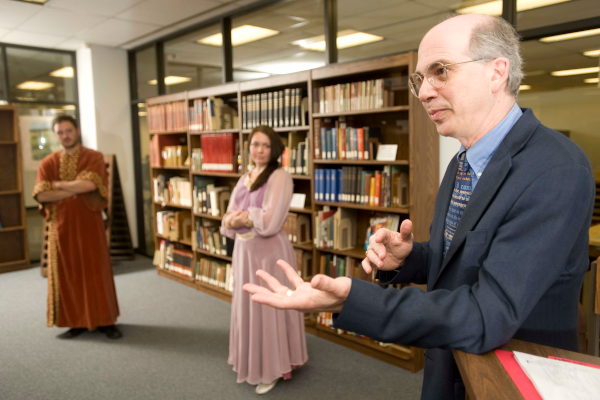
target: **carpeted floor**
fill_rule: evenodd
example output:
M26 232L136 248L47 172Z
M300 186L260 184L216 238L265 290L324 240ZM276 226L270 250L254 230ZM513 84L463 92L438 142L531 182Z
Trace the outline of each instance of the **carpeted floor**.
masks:
M23 399L78 399L257 399L253 386L235 383L236 376L227 363L230 304L159 276L148 258L138 256L136 261L119 263L114 268L117 291L121 313L118 323L124 334L122 339L113 342L97 332L88 332L70 341L55 339L64 329L45 327L47 281L39 275L39 268L0 275L0 400ZM309 362L305 367L293 373L293 379L280 384L264 398L297 399L419 399L423 373L414 374L311 335L307 335Z

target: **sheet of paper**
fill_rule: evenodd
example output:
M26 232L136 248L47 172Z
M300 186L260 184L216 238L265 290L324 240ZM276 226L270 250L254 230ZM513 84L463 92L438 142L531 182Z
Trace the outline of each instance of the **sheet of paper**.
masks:
M398 147L398 145L397 144L389 145L391 144L386 145L380 144L377 148L377 160L380 161L395 161L396 159L396 155Z
M305 208L306 194L302 193L294 193L291 200L290 207L293 208Z
M530 379L527 376L515 358L513 352L496 349L495 353L509 375L519 390L525 400L543 400L541 396L538 393Z
M519 364L530 379L540 395L545 400L590 400L599 398L600 390L600 370L585 366L531 355L515 351L514 355Z

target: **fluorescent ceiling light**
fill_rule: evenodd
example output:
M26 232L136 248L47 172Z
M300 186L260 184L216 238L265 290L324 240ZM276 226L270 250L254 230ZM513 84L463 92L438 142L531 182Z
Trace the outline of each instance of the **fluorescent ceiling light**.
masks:
M147 116L147 112L145 111L139 111L138 114L138 116Z
M529 90L531 89L531 86L529 85L520 85L519 89L520 91Z
M18 89L29 90L45 90L54 87L54 83L47 82L27 81L22 83L21 83L16 86Z
M267 62L264 62L246 66L246 68L251 70L275 75L284 74L308 70L325 66L325 61L303 60L292 60L286 59L281 61L275 60Z
M164 79L165 85L174 85L183 83L188 82L192 80L193 79L189 77L173 76L166 76ZM156 85L158 80L154 79L147 82L151 85Z
M584 52L583 55L589 57L599 57L600 55L600 49L598 50L593 50Z
M596 73L600 72L600 67L591 67L589 68L584 68L567 70L555 71L551 72L552 77L553 76L568 76L586 74Z
M146 103L137 103L138 108L144 108L146 107Z
M68 66L67 66L54 71L50 73L50 76L57 77L69 78L73 78L74 76L74 71L72 67Z
M42 5L49 1L50 0L18 0L16 1L20 1L28 3L33 3L37 4Z
M76 106L74 105L66 105L62 107L64 108L62 109L67 110L76 110Z
M559 35L547 37L540 39L541 42L547 43L568 40L596 35L600 35L600 28L597 29L593 29L584 31L574 32L566 34Z
M338 32L336 41L338 49L343 49L383 40L384 38L380 36L348 29ZM309 50L318 51L325 51L326 47L326 44L324 35L320 35L315 37L292 42L292 44L297 45Z
M498 16L502 15L502 1L500 0L490 2L473 6L463 8L457 10L457 13L462 14L485 14L494 16ZM519 12L547 6L565 2L570 0L517 0L517 12Z
M249 25L244 25L231 29L231 36L232 46L237 46L256 41L279 34L280 32L275 30ZM219 33L197 40L197 43L202 44L219 47L222 46L222 34Z
M597 78L592 78L584 79L584 82L587 83L598 83L600 82L600 78L596 77Z

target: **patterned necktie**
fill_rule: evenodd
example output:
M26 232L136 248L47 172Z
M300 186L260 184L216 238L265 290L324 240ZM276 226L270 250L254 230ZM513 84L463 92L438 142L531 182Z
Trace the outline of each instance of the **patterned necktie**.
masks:
M445 222L444 239L444 247L443 256L445 256L450 246L460 220L463 214L472 193L472 184L470 170L468 161L466 158L466 150L460 155L460 159L457 173L455 181L455 185Z

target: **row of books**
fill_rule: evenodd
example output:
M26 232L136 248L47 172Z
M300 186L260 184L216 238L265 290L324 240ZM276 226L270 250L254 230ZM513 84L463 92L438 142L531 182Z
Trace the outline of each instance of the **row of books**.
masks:
M189 207L193 206L192 205L191 199L192 193L191 185L188 178L176 176L169 177L160 173L156 178L153 178L154 201L160 203L169 203Z
M313 275L312 268L312 251L305 251L301 249L294 249L295 259L299 275L302 279L306 281L310 279Z
M214 216L223 216L227 210L232 192L231 188L228 186L215 187L210 178L194 177L193 206L194 213L199 213L208 214Z
M206 131L226 129L239 129L238 110L224 103L223 99L210 97L206 99L195 99L192 106L189 107L189 131Z
M187 108L184 101L157 105L147 107L147 120L149 132L152 133L183 131L187 131L187 115L186 117Z
M365 170L361 167L346 166L339 169L315 169L315 201L344 202L379 207L401 207L409 205L409 184L408 173L402 171L400 166L391 166L387 165L381 170Z
M333 278L342 277L353 277L370 282L375 282L375 272L369 273L371 274L366 273L362 267L362 259L358 259L348 256L342 256L331 254L321 254L320 259L320 270L323 274Z
M314 244L317 249L351 250L356 246L357 238L357 211L351 209L339 208L335 211L326 206L323 210L318 211L315 217Z
M284 142L286 146L281 158L281 164L283 169L294 175L308 175L308 145L306 140L295 144L288 144L286 139Z
M232 257L234 240L230 239L225 236L220 234L220 222L203 219L196 219L196 228L195 232L196 240L193 246L217 255Z
M197 267L195 277L196 280L221 288L229 292L233 292L233 280L232 267L231 263L203 258L197 261Z
M239 157L240 152L239 145L239 139L237 134L226 133L224 134L207 134L201 135L202 158L201 169L204 172L222 172L238 173L238 167L241 163Z
M186 162L188 149L185 143L185 138L171 135L154 135L150 141L150 151L149 155L150 159L150 165L154 167L171 166L183 166Z
M187 211L158 211L156 215L157 233L171 241L191 241L192 225L191 213Z
M155 262L160 268L164 269L189 277L193 277L192 273L193 259L193 252L176 243L171 242L168 240L161 240L158 252L158 259L155 258Z
M397 83L401 83L401 78L394 79L390 78L387 79L381 78L379 79L339 84L315 88L313 88L313 105L315 113L332 113L374 109L389 107L394 106L395 96L394 89L398 89Z
M303 90L299 88L288 88L279 91L264 93L242 96L242 103L243 129L251 129L260 125L267 125L273 127L303 126L307 124L308 98L303 96Z
M288 214L282 228L287 235L290 242L300 244L312 243L310 224L310 219L308 215L302 214L292 213L288 213Z
M378 127L348 127L345 121L332 120L328 119L315 119L314 124L314 159L349 160L372 160L376 159L377 153L377 148L381 139L381 129Z

